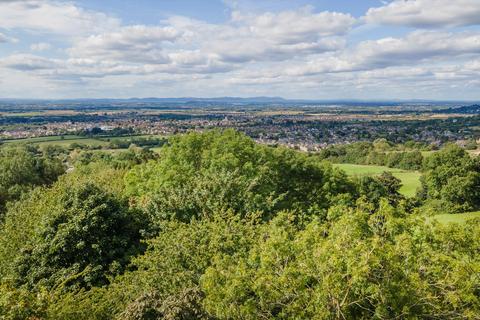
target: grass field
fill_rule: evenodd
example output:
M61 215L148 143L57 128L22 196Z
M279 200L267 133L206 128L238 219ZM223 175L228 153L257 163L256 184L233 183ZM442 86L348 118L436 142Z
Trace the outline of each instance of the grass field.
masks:
M458 223L462 224L472 219L479 218L480 218L480 211L478 212L474 212L459 214L442 214L432 217L432 219L434 219L441 223Z
M345 171L348 175L355 176L372 176L379 175L385 171L391 172L393 175L402 181L402 186L400 192L404 195L408 197L413 197L415 194L418 187L420 187L420 173L415 171L409 171L398 169L390 168L382 166L368 165L342 164L334 164L334 166L339 168Z
M81 137L74 135L64 135L62 140L62 136L53 136L37 137L21 139L4 140L3 142L7 144L16 143L33 143L50 142L54 142L66 140L70 140L68 141L75 140L86 139L86 137Z
M76 143L82 145L86 145L94 147L101 146L99 147L108 145L108 142L107 142L92 138L84 138L86 139L80 138L82 139L74 139L56 140L39 142L33 143L36 145L40 146L40 147L49 145L56 146L69 147L71 144Z
M104 146L109 143L100 139L84 137L72 135L65 135L63 136L55 136L37 137L24 139L8 140L3 141L6 144L25 144L27 143L42 146L52 145L57 146L67 147L74 143L92 146Z
M110 141L114 140L127 141L127 142L135 138L161 138L165 136L157 135L142 135L111 137L105 136L94 138L72 135L66 135L62 136L54 136L38 137L22 139L6 140L2 141L6 144L25 143L29 143L40 146L44 146L48 145L57 146L67 147L74 143L92 146L100 146L100 147L108 145Z

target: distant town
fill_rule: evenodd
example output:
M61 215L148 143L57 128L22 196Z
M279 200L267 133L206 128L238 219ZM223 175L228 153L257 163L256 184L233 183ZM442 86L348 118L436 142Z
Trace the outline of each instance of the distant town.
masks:
M463 146L478 140L480 136L480 125L479 106L475 104L467 105L451 103L358 103L350 102L322 103L269 100L265 98L261 100L230 100L226 99L220 100L129 100L43 101L0 101L0 136L3 141L36 137L71 135L124 135L128 134L166 136L178 133L218 128L233 128L243 132L260 143L271 145L282 145L305 151L317 151L329 145L384 139L394 143L403 143L409 141L416 141L436 147L446 142L455 142Z

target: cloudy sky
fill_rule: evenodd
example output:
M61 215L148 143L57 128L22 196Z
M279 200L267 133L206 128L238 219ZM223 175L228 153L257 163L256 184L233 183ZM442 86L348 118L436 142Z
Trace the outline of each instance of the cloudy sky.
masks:
M32 98L145 97L281 96L287 98L328 99L447 99L480 100L480 0L236 0L95 0L72 1L50 0L0 0L0 97Z

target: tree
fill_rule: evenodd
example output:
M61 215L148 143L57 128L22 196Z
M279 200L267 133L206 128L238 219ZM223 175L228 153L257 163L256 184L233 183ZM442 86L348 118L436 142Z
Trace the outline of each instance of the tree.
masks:
M360 205L354 210L344 208L344 214L327 223L311 222L304 228L299 228L290 214L282 214L263 226L254 245L246 255L236 256L222 255L215 258L213 266L209 267L201 279L201 287L205 294L204 304L207 312L220 319L373 319L410 318L475 318L480 311L478 291L478 277L472 275L480 270L480 260L475 252L480 244L479 223L464 227L427 224L382 201L378 209L373 212L364 209L365 205Z
M353 190L353 186L345 174L332 168L329 164L320 162L309 156L284 148L275 148L259 145L244 135L232 130L192 133L172 139L169 145L163 148L159 159L134 168L126 176L127 189L136 204L154 217L156 221L173 218L188 221L193 217L201 217L218 211L233 210L242 215L251 212L261 211L266 220L276 212L287 209L305 210L314 207L316 211L326 210L339 194L348 194Z
M49 185L55 181L59 176L65 172L65 168L60 160L54 156L49 155L45 156L40 153L36 148L29 146L22 146L18 147L8 147L0 149L0 216L5 210L7 202L17 200L22 194L36 186L45 185Z
M480 158L472 158L464 149L452 144L426 158L423 165L422 187L423 189L422 193L425 200L437 200L442 202L445 209L454 212L461 212L480 208Z
M0 274L5 277L15 279L15 285L30 288L47 287L86 288L107 283L107 277L122 272L131 256L141 251L140 236L140 223L134 213L128 210L125 203L112 194L103 190L92 182L81 181L72 184L67 178L48 190L40 190L11 207L6 216L5 224L0 233L0 242L4 246L0 251Z

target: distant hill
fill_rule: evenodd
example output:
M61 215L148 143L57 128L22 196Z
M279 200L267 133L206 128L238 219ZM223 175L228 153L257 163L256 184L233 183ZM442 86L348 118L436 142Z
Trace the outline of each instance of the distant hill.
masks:
M439 109L434 111L434 113L451 114L480 114L480 106L479 104L475 104L473 105L457 107L453 107L445 109Z
M413 100L368 100L346 99L315 100L301 99L288 99L280 97L259 96L257 97L227 97L211 97L207 98L191 97L178 97L164 98L152 97L140 98L136 97L124 99L114 98L42 99L22 99L0 98L0 105L20 106L21 105L40 105L44 106L49 105L56 107L60 105L63 107L80 105L92 108L106 106L111 107L115 105L118 107L128 104L132 106L139 105L161 105L178 107L179 105L202 106L222 106L271 105L306 106L339 107L382 108L396 108L400 110L406 110L424 112L447 113L479 113L478 109L480 108L476 101L447 101ZM465 107L457 107L458 105L473 104Z
M134 98L123 100L121 101L149 102L160 102L179 103L200 102L231 103L284 103L289 101L285 99L280 97L265 97L251 97L247 98L235 97L223 97L203 98L191 97L169 98Z

